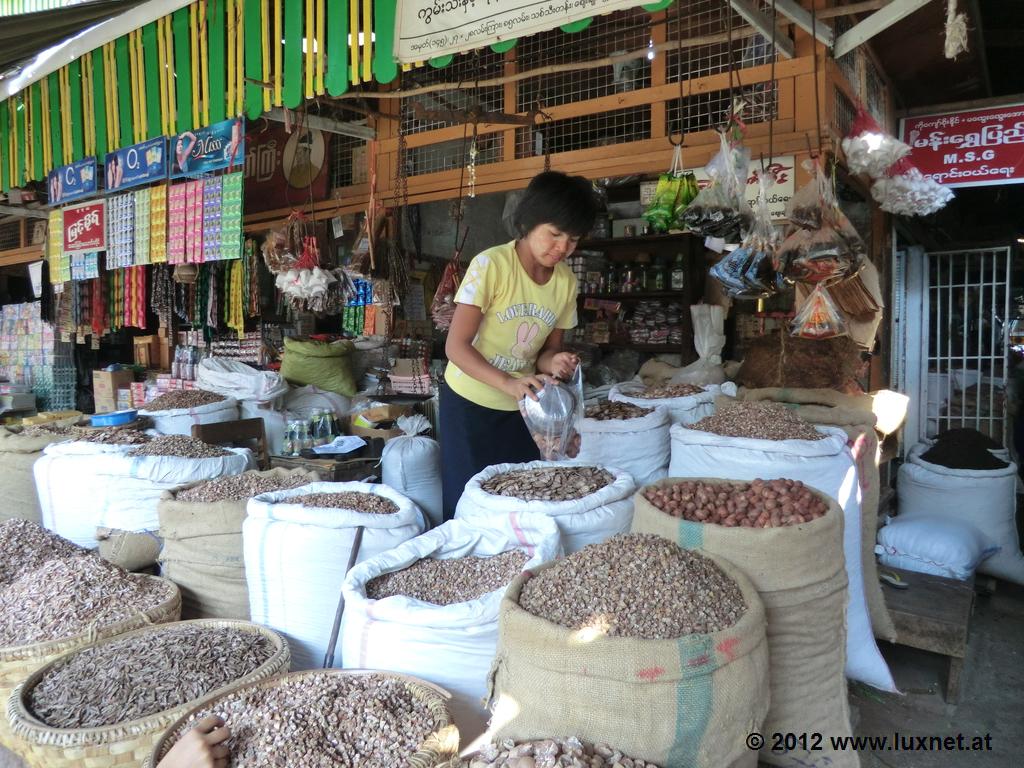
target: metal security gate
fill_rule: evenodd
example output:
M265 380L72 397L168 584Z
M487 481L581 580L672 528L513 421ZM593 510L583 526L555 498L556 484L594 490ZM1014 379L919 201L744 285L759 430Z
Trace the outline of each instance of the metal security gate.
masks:
M917 247L897 254L894 287L894 359L897 387L911 396L911 410L904 434L904 447L954 427L970 427L987 434L1004 445L1009 445L1006 393L1008 366L1006 339L1011 297L1010 247L926 253Z

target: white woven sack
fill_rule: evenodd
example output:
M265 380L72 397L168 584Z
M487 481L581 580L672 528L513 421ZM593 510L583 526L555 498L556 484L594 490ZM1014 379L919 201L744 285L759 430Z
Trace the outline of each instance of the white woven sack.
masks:
M847 445L848 436L841 428L820 426L815 428L828 436L821 440L789 440L779 441L728 437L675 425L671 428L672 454L669 470L669 477L714 477L744 481L785 478L799 480L837 500L843 512L844 551L849 588L849 602L847 606L847 650L846 673L848 677L890 692L897 690L892 675L876 644L868 613L861 559L861 493L855 461Z
M259 402L268 402L276 400L289 392L289 385L279 373L271 371L261 371L239 361L226 358L211 357L201 361L197 367L196 376L196 384L201 389L241 400L251 400Z
M615 466L630 473L640 488L666 477L670 456L670 419L668 410L657 406L653 412L639 418L620 420L603 420L584 418L580 426L581 446L576 460L581 463L602 466Z
M228 397L224 400L186 409L173 409L158 411L148 411L144 408L139 410L139 415L150 417L157 432L162 434L191 435L192 426L196 424L207 424L238 420L239 416L238 401L232 397Z
M230 449L230 456L198 459L167 456L126 456L134 446L103 445L85 442L68 442L48 446L34 467L34 471L45 527L83 547L96 547L96 528L101 527L135 532L156 531L160 527L157 506L163 492L191 483L241 473L255 465L249 449Z
M627 382L613 386L609 394L609 400L630 403L643 407L661 407L667 409L673 424L693 424L708 416L713 415L715 398L720 395L735 396L737 391L735 383L729 382L722 384L710 384L703 387L705 392L686 397L649 399L636 396L645 387L639 382Z
M413 500L427 516L432 527L443 523L443 509L441 471L441 450L438 442L419 433L430 429L430 423L425 417L417 415L412 417L399 417L398 426L407 434L388 441L383 450L381 462L383 482Z
M920 456L928 447L918 444L909 452L907 461L900 467L897 477L899 520L926 519L949 519L971 524L983 535L1000 547L1000 551L982 561L978 568L980 572L1024 585L1024 557L1021 553L1016 525L1016 501L1017 465L1011 462L1005 469L987 470L952 469L925 461Z
M364 531L356 562L365 561L422 533L427 525L425 516L413 502L387 486L354 482L342 483L318 482L290 490L263 494L249 500L243 530L243 546L252 620L286 634L291 648L293 670L313 669L322 665L327 650L350 554L358 527L363 526ZM392 501L400 508L394 514L373 514L340 509L309 508L287 501L291 497L314 493L336 493L355 492L379 495Z
M900 517L888 520L886 525L879 530L875 550L882 565L905 570L961 580L969 580L981 562L1001 549L969 523L956 520L920 516L909 520Z
M504 528L517 514L525 512L542 514L553 518L560 531L563 550L569 555L589 544L602 542L616 534L627 532L632 522L633 508L632 496L636 489L636 483L628 472L613 466L601 467L616 477L613 483L583 498L569 501L529 501L490 494L480 486L492 477L509 471L580 466L580 462L551 462L538 461L522 464L498 464L486 468L469 480L456 508L455 516L481 528L494 527Z
M555 559L561 551L558 527L546 516L522 512L500 526L481 529L455 519L354 567L344 582L345 609L342 636L342 667L347 668L380 669L416 676L441 686L452 694L449 706L463 739L467 742L484 731L488 714L482 702L487 692L487 679L496 651L499 609L505 586L471 601L441 606L402 596L373 600L366 598L365 587L375 577L407 567L424 558L447 559L494 556L518 548L529 557L524 570Z

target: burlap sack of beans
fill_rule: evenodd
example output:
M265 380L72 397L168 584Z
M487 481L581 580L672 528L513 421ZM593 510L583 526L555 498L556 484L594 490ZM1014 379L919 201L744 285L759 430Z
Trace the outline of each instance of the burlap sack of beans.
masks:
M50 444L67 438L58 435L25 437L0 426L0 485L4 490L4 502L0 507L0 522L10 519L18 518L41 524L42 517L33 471L33 464L41 457L43 449Z
M835 768L855 768L860 765L856 751L832 751L829 738L852 736L845 673L845 613L847 582L843 550L842 513L835 501L822 494L818 495L830 505L826 515L810 523L770 528L729 527L692 522L673 517L653 506L640 492L635 498L632 532L660 535L686 549L693 549L738 564L760 595L766 613L770 680L770 706L764 723L765 745L760 754L761 762L792 768L825 764ZM821 733L823 751L795 750L784 755L771 752L772 733ZM660 487L678 482L670 478L655 484ZM713 483L728 481L688 478Z
M159 559L163 576L176 583L182 592L182 619L214 618L249 620L250 611L243 552L242 526L246 516L247 499L204 503L176 501L176 495L187 488L182 488L177 493L166 492L159 503L160 534L163 544ZM262 476L287 477L298 475L308 478L308 483L320 480L316 473L300 469L275 468L258 474Z
M871 395L853 396L826 390L768 388L756 390L740 390L739 397L747 401L770 400L787 404L804 419L815 424L838 426L848 433L850 447L856 460L861 487L862 565L864 581L864 589L873 631L876 637L895 642L896 629L885 602L885 596L878 578L877 562L874 550L877 535L880 494L880 443L875 427L876 418L871 409Z
M733 564L711 555L716 564L738 584L748 609L734 626L717 633L662 640L601 636L583 643L576 632L531 614L519 606L518 599L529 574L521 575L511 584L502 601L497 652L491 675L490 697L497 739L532 740L550 738L552 734L572 734L585 741L613 744L624 753L659 765L704 768L756 765L756 755L744 743L748 733L759 732L768 708L768 661L764 608L751 582ZM533 569L535 574L549 568L549 564Z
M134 532L111 528L97 527L96 538L98 542L98 552L102 558L129 571L141 571L155 564L161 551L161 540L152 532Z

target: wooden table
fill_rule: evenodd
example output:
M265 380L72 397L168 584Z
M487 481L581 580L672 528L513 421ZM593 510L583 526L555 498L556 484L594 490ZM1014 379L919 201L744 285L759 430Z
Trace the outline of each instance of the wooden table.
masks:
M298 457L272 455L270 459L272 467L280 467L289 469L300 468L317 472L321 481L332 482L347 482L361 480L372 475L380 475L379 465L385 441L379 438L367 439L367 445L357 451L338 457L322 457L310 451Z
M967 649L969 620L973 609L974 580L962 581L881 566L880 570L896 572L910 587L900 590L883 584L886 602L897 631L897 644L932 652L949 657L949 663L945 694L946 703L958 703L960 687L960 678Z

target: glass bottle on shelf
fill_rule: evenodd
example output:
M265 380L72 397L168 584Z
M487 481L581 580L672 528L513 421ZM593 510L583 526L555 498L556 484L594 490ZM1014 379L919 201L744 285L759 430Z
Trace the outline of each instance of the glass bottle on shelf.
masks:
M621 292L626 293L632 292L635 287L636 273L634 265L631 263L627 263L623 269L621 279Z
M312 439L309 432L308 422L304 420L298 423L298 435L297 442L302 450L310 450L313 446Z
M614 262L610 262L607 268L605 286L605 293L614 293L619 292L620 287L619 280L619 275L617 267Z
M317 438L320 445L326 445L332 442L334 437L332 421L329 410L323 408L320 412L317 427Z
M294 445L294 421L289 421L287 425L282 443L281 453L285 456L290 456L295 454Z
M684 290L685 284L685 261L681 252L676 255L671 272L671 290L676 291Z
M661 292L665 290L665 272L663 260L660 258L655 261L653 272L653 290Z
M650 257L646 254L639 254L637 261L638 265L635 276L636 284L636 290L641 291L649 291L651 286L650 273Z

